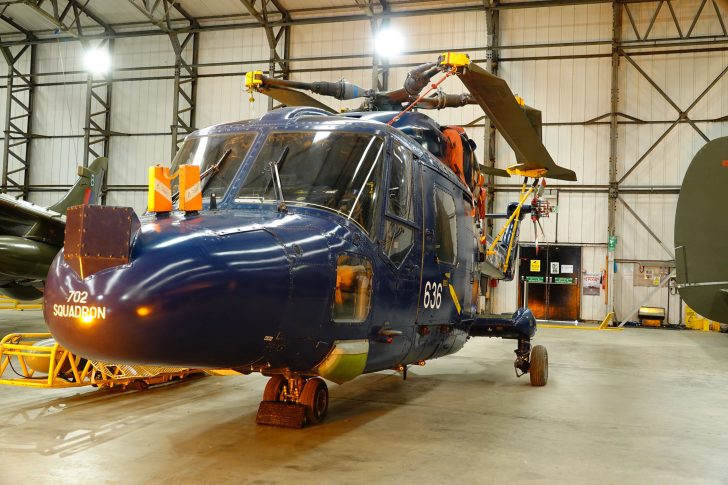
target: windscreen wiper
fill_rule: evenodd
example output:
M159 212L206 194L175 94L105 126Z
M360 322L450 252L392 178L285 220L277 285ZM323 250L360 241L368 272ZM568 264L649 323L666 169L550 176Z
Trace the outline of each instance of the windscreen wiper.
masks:
M221 166L230 154L232 150L229 147L218 159L215 164L209 167L204 171L200 175L200 181L206 178L210 175L219 172ZM205 193L204 192L212 178L209 178L201 188L201 193ZM179 189L172 196L172 201L173 203L177 201L179 197Z
M285 209L284 198L279 171L279 166L285 159L289 151L289 147L286 145L276 161L269 161L269 168L271 172L272 183L273 183L276 193L276 197L279 202L279 210Z
M209 175L218 173L223 163L225 162L232 151L229 147L220 157L215 164L211 166L203 172L200 176L201 181L209 176ZM207 179L201 189L201 192L204 193L204 192L211 181L213 177L209 177L211 178Z

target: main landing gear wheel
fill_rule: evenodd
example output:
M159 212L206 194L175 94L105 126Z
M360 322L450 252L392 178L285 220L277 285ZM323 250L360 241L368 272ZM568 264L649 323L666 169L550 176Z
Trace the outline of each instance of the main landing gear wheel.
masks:
M263 401L282 401L282 396L283 390L287 382L283 375L278 374L271 377L268 381L264 390L263 395Z
M545 386L548 380L548 354L546 348L541 345L537 345L532 348L530 355L530 367L529 365L530 382L532 386Z
M325 417L327 412L329 399L328 389L326 384L321 378L311 378L305 384L300 399L299 403L306 407L306 413L308 424L315 424L321 422Z

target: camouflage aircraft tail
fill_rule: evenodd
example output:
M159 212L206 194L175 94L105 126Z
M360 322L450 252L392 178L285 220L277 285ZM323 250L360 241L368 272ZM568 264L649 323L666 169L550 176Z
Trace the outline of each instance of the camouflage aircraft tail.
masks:
M89 167L79 167L78 172L79 178L73 186L60 201L48 208L61 214L65 214L68 208L76 205L87 204L98 204L100 200L102 186L108 165L108 159L105 157L99 157L91 163Z

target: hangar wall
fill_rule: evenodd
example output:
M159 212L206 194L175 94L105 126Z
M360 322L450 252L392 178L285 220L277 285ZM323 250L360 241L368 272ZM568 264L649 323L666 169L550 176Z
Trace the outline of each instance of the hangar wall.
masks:
M546 242L583 245L583 269L596 272L606 267L608 226L613 6L609 2L583 5L500 10L499 73L527 103L544 111L543 141L558 163L576 170L580 181L553 183L550 195L560 211L544 224ZM682 54L675 52L645 53L646 48L635 48L619 62L617 178L622 177L637 160L643 159L622 183L633 190L619 195L670 249L677 190L689 160L705 140L690 124L680 121L648 155L642 155L677 118L677 112L639 70L643 70L682 109L686 109L727 64L725 50ZM113 85L108 203L133 206L138 212L144 210L146 166L170 160L174 53L167 36L115 39L113 51ZM61 188L75 179L75 164L82 160L84 94L87 85L78 41L38 45L36 69L39 74L35 102L31 165L32 201L46 205L59 197ZM199 37L199 69L196 127L260 116L268 109L267 99L256 94L253 104L242 89L243 71L268 68L269 49L263 28L200 32ZM368 21L291 25L290 79L335 81L343 77L366 88L372 86L371 29ZM472 59L485 64L487 31L485 12L468 11L441 15L397 16L390 23L405 32L411 53L395 60L389 69L389 88L400 86L411 66L433 59L442 49L470 50ZM617 260L669 260L673 257L637 222L621 201L616 208ZM620 34L625 44L651 38L671 38L677 29L667 7L653 15L661 1L629 5L629 15L624 15ZM689 113L709 138L726 134L727 123L707 121L724 115L728 104L728 81L720 79ZM650 289L632 286L631 263L619 263L616 281L618 315L624 316L645 299ZM434 113L440 123L466 125L471 138L485 141L486 130L477 107ZM502 283L493 292L494 312L511 312L516 306L515 283ZM706 8L696 20L692 34L706 36L719 33L722 27L714 10ZM518 180L496 180L495 209L501 210L516 197ZM683 0L674 11L684 37L701 3L697 0ZM604 297L582 297L581 318L602 319L606 310ZM505 166L515 159L502 138L497 141L496 166ZM646 303L667 307L667 291L661 291ZM529 222L523 225L522 241L533 241L534 235ZM453 78L442 87L451 93L463 90ZM356 106L357 102L326 102L337 108ZM479 160L485 160L484 143L479 144Z

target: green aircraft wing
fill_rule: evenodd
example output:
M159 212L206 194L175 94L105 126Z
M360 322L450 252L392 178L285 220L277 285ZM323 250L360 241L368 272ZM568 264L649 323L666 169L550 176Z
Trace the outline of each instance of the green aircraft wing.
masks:
M728 137L722 137L709 142L696 153L683 179L676 211L674 237L676 264L676 281L681 295L685 303L705 318L728 324L728 220L725 215L724 199L728 182Z

